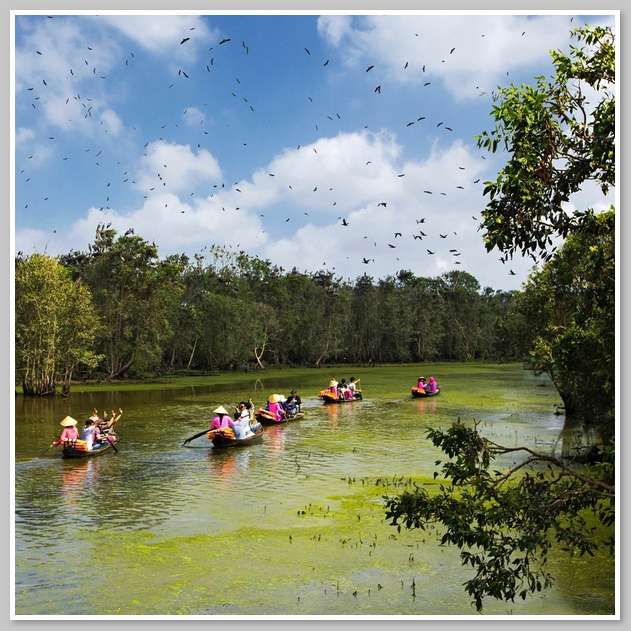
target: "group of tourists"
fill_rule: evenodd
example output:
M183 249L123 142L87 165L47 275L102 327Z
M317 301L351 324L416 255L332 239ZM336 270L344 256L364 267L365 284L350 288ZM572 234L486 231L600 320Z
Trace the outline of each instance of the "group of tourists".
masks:
M348 384L344 378L338 383L334 376L329 383L328 389L330 393L334 395L339 399L354 399L359 392L358 386L360 379L356 379L352 376Z
M113 426L119 421L124 411L120 407L118 415L112 409L112 415L109 419L106 410L101 418L96 408L94 408L93 413L86 421L80 433L77 427L78 422L73 418L67 415L60 423L64 428L61 433L60 438L53 442L51 446L57 446L63 443L81 440L85 442L87 450L91 451L99 449L107 442L112 442L112 439L108 436Z
M269 397L265 407L266 411L274 415L275 420L279 421L295 415L301 412L302 402L301 398L293 388L288 397L277 394L273 394Z
M438 388L437 383L434 377L430 375L429 382L426 381L425 377L422 376L417 379L417 390L423 390L428 394L436 392Z
M247 402L242 400L237 407L236 405L233 419L223 406L217 407L213 412L215 415L210 424L210 430L223 430L226 435L232 433L235 439L243 439L254 435L261 426L258 422L253 423L254 419L254 406L250 397Z

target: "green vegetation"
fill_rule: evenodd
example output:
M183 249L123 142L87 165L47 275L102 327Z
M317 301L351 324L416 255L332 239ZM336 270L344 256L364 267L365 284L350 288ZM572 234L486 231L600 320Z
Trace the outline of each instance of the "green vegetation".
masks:
M62 382L62 392L67 393L73 376L79 366L95 367L99 359L93 347L99 324L88 288L81 281L72 281L69 271L60 265L58 261L44 255L34 254L28 258L16 260L15 277L15 292L16 300L15 323L16 357L16 372L24 393L31 395L47 395L55 392L58 383Z
M119 235L107 226L99 226L89 252L72 252L57 261L43 255L17 259L17 267L46 259L88 290L85 301L91 305L79 317L90 322L94 335L85 347L87 361L73 364L74 381L150 379L173 374L259 369L286 366L320 366L340 363L365 365L435 361L495 360L508 361L520 360L519 351L502 326L514 299L514 293L482 289L474 277L463 271L452 271L434 279L416 277L412 272L402 270L394 277L377 280L365 275L350 283L325 272L310 273L289 272L243 252L236 254L215 246L191 260L185 255L159 260L156 247L135 235ZM30 310L25 307L23 292L16 295L16 319L20 328L29 326ZM25 346L16 338L17 382L22 384ZM78 316L71 309L56 315L71 330ZM24 390L25 394L54 394L54 387ZM39 294L50 300L51 291Z
M505 324L520 347L528 352L534 372L549 375L563 400L567 418L578 419L584 429L595 429L600 439L584 457L590 467L574 466L524 447L505 447L485 439L477 430L456 422L448 431L430 430L427 437L450 458L441 468L447 483L432 497L423 489L385 498L388 517L393 525L424 529L435 521L447 528L442 541L459 547L463 565L470 565L476 574L464 586L479 612L486 597L515 602L552 585L553 578L545 567L553 540L571 554L592 555L600 543L614 550L615 488L615 209L600 213L590 209L570 213L564 205L587 181L593 181L606 193L615 183L615 99L612 88L615 77L614 35L609 28L585 27L572 32L582 47L571 47L570 54L551 52L557 75L551 83L540 76L536 86L499 88L493 113L498 126L478 138L479 144L494 152L503 147L511 156L496 181L485 185L490 201L483 214L487 249L499 248L508 259L517 249L543 262L542 268L534 270L523 291L517 297ZM517 455L516 465L507 472L490 470L494 457L509 453ZM597 517L603 528L595 528L589 516ZM561 248L553 247L553 238L565 240Z

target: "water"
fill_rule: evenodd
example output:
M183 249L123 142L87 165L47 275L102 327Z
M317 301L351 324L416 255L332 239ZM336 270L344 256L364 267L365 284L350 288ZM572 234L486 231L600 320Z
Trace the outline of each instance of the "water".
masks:
M412 399L409 394L419 368L400 367L357 370L365 400L351 404L324 405L316 396L331 376L320 371L281 371L224 384L214 377L207 386L87 393L75 387L70 398L41 401L15 398L15 614L26 616L90 615L95 616L360 616L476 616L461 583L473 576L461 565L458 549L438 546L436 530L399 532L384 520L383 495L401 492L409 480L433 485L434 460L441 455L425 437L427 428L477 420L486 436L504 445L528 444L546 453L559 453L568 437L563 434L563 417L554 414L554 404L561 403L550 384L517 366L433 365L442 393L430 399ZM559 554L550 561L557 581L552 589L516 604L486 600L484 615L614 615L615 606L614 561L599 553L594 560L571 559ZM215 453L205 436L183 446L183 441L208 426L213 408L223 404L228 410L251 394L258 406L273 392L287 393L296 386L306 414L301 421L266 428L263 443ZM57 447L41 453L60 430L59 421L68 413L82 423L93 409L125 409L117 428L120 449L86 461L61 459Z

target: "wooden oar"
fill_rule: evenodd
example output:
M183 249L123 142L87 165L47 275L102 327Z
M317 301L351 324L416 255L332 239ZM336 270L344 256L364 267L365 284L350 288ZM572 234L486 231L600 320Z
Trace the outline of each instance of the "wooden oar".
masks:
M40 457L44 455L50 448L54 446L54 443L53 443L43 451L40 455Z
M118 450L115 445L115 441L111 441L109 440L109 436L106 436L107 441L109 442L111 446L114 450L117 454L118 452Z
M202 436L212 430L208 429L207 429L194 435L186 439L183 443L183 446L187 444L194 439L195 439Z

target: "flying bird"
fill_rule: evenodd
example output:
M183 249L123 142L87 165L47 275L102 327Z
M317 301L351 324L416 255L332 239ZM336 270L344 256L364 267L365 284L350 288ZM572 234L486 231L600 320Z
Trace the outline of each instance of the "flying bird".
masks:
M223 40L219 42L219 45L225 44L226 43L230 41L232 41L228 38L224 38Z
M395 239L397 236L401 237L402 235L402 233L398 232L394 233L394 235Z
M366 72L368 72L375 67L373 66L375 65L373 65L369 66L366 70Z
M444 234L439 234L440 238L447 238L448 235L447 234L443 235Z
M395 248L397 247L391 244L389 244L387 245L391 248Z
M381 87L380 85L376 87L374 91L375 92L376 92L380 93Z
M349 225L345 218L343 219L342 220L342 224L343 226L347 226Z
M303 49L307 52L307 54L311 55L309 54L311 54L309 50L306 48Z
M514 271L512 270L510 270L509 275L516 275Z
M427 248L427 252L430 256L431 255L435 254L435 252L431 251L428 249Z
M364 264L368 264L371 260L372 259L363 258L362 261Z
M180 45L184 44L187 40L188 42L190 38L188 37L186 38L184 38L180 43Z
M379 203L377 204L378 208L380 206L386 207L388 205L384 202Z

